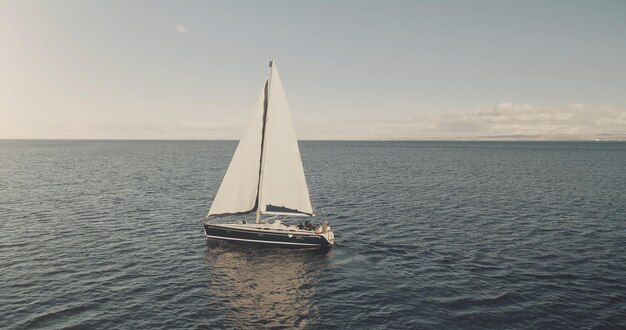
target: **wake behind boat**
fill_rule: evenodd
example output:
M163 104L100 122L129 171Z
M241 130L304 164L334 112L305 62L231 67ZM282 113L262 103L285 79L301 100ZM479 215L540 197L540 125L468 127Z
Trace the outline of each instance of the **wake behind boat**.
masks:
M299 224L287 224L282 221L294 216L307 217L314 216L296 137L291 120L288 104L275 61L270 60L270 71L256 106L254 114L240 141L204 222L205 233L207 238L239 243L254 244L290 248L331 248L334 243L334 235L329 225L325 222L318 226L307 221ZM243 216L256 212L255 223L249 223L244 218L235 223L213 223L213 219L228 216Z

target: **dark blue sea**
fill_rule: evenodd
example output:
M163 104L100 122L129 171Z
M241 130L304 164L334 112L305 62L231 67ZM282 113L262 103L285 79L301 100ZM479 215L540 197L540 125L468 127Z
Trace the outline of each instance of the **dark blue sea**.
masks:
M407 329L487 328L503 329L626 328L626 142L301 142L301 150L317 221L328 220L334 230L337 244L328 254L251 248L208 242L201 225L236 146L236 141L36 141L0 140L0 329L50 329L73 328L102 329L286 328Z

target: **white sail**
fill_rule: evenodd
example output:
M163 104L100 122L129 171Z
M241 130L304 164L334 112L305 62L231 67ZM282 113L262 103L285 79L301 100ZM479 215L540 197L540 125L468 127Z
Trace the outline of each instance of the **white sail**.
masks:
M208 216L217 215L224 215L250 212L255 210L259 180L259 173L261 149L261 140L263 125L264 102L265 96L264 88L261 92L252 117L240 141L209 211Z
M309 215L313 213L297 141L290 114L286 96L275 62L271 69L269 95L266 118L264 157L259 207L262 214Z

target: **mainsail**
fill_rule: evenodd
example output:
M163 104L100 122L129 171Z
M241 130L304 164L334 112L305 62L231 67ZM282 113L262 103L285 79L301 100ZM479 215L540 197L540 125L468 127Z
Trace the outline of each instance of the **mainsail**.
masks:
M270 65L270 73L255 109L253 117L243 135L210 209L208 216L239 214L257 211L261 214L302 215L312 215L313 213L296 137L293 127L285 92L274 61Z
M262 187L260 201L260 207L261 213L266 214L311 215L313 213L297 141L291 118L286 95L275 64L272 68L266 123L266 139Z

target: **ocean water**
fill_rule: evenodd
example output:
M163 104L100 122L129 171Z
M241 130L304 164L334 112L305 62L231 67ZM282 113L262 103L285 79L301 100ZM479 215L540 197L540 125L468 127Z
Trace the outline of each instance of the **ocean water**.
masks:
M201 224L237 144L232 141L6 141L0 141L0 328L35 329L84 328L94 329L225 328L481 328L626 328L626 143L614 142L301 142L301 150L312 199L320 220L329 220L335 232L337 245L327 254L269 249L253 249L210 242L204 236Z

